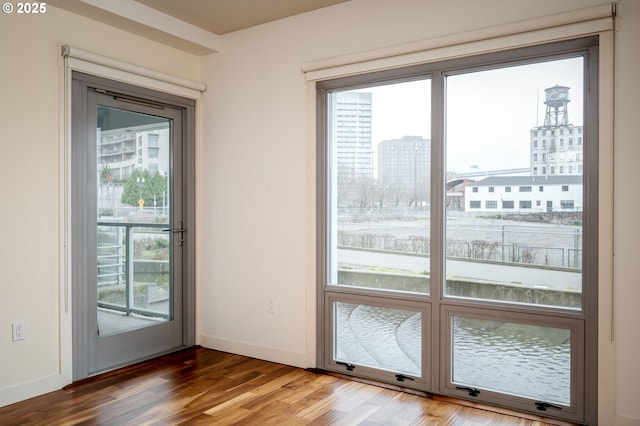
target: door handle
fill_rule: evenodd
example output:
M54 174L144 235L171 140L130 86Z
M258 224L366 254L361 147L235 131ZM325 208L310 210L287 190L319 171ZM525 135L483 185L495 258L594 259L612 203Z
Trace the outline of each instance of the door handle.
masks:
M182 246L184 242L184 232L186 232L186 229L184 229L182 220L178 222L178 228L170 229L163 229L164 232L168 232L177 233L179 234L179 240L178 242L179 246Z

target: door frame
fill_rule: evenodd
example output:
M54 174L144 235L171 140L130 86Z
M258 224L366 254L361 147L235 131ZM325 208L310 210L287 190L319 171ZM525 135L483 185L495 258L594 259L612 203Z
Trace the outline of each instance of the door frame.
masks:
M72 93L72 85L80 83L117 93L126 93L131 96L167 105L180 111L182 123L182 133L183 145L180 162L182 173L182 186L173 190L180 192L183 200L181 205L183 226L186 231L182 254L182 345L170 351L195 345L195 183L195 100L131 84L77 71L66 74L66 101L70 106L65 107L68 128L65 152L66 177L68 181L65 186L68 194L65 198L65 206L68 210L66 217L66 237L70 242L71 248L66 249L68 277L65 281L63 310L71 314L69 320L70 334L70 382L88 376L88 358L86 336L86 331L81 331L90 307L85 305L83 310L80 303L88 299L80 284L82 275L91 272L86 270L87 260L84 256L85 251L81 250L83 241L72 234L73 226L87 226L86 219L82 217L74 218L74 213L79 211L86 202L74 187L74 176L86 166L82 161L74 162L73 157L72 139L73 133L79 131L78 124L89 117L84 116L75 121L74 114L86 114L86 97Z

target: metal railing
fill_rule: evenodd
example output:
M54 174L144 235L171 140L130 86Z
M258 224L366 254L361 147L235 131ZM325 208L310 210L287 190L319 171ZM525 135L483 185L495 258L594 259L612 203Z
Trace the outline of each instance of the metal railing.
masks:
M481 260L578 269L582 268L582 232L578 229L558 230L554 232L533 226L519 227L502 227L495 228L480 228L448 227L447 231L456 237L446 239L446 257L452 257ZM339 230L337 234L337 246L346 247L430 255L430 247L429 228L424 228L425 235L400 235L404 232L401 227L395 229L382 225L381 229L358 230L359 231ZM544 245L545 240L551 240L549 245Z
M147 223L125 223L99 221L97 231L97 276L98 306L122 312L126 315L137 314L151 317L168 319L171 315L170 291L169 287L171 279L170 252L171 233L166 232L169 228L169 224ZM154 254L162 258L158 259L147 258Z

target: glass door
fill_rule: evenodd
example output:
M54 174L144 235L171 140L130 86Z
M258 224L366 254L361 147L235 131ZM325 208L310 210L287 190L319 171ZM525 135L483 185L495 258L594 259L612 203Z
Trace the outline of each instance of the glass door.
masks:
M73 257L86 266L76 285L78 314L74 319L77 338L75 380L185 346L184 323L184 264L186 231L183 193L174 189L184 187L182 168L184 143L182 110L153 100L93 87L77 82L75 87L86 95L73 118L82 121L74 138L74 154L77 173L73 181L78 191L75 213L83 216L76 233L82 252Z
M97 322L95 371L100 371L150 353L156 353L181 345L180 292L176 292L174 279L176 267L173 261L174 250L180 250L182 234L180 220L174 220L172 184L176 178L171 167L175 142L174 131L178 117L159 116L155 110L151 115L138 105L96 92L96 169L98 173L96 189L97 216L96 239L96 304ZM173 232L172 223L176 223L177 233Z
M150 116L122 109L98 105L97 109L96 164L100 174L97 180L97 281L98 336L105 336L169 321L173 316L171 265L170 259L172 234L167 231L171 217L170 160L172 121L166 118Z

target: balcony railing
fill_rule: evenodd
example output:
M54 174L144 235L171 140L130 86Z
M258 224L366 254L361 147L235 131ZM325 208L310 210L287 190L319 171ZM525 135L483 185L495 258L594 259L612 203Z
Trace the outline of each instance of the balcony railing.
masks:
M171 292L170 233L166 232L168 224L146 223L119 223L99 221L97 232L97 284L98 306L104 308L122 312L126 315L136 314L155 318L170 319L172 315Z

